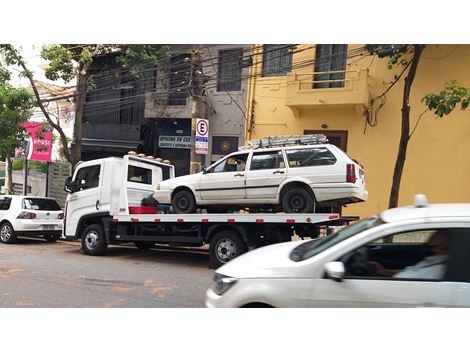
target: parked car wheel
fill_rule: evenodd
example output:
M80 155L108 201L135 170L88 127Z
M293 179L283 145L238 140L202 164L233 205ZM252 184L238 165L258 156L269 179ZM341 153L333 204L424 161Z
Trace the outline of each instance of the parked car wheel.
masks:
M283 211L287 213L312 213L314 209L315 200L312 194L307 190L303 188L292 188L285 193L281 201Z
M246 248L238 233L234 231L230 230L224 230L214 235L210 242L209 249L209 253L212 265L216 268L218 268L232 259L246 252Z
M46 236L45 237L46 241L49 242L55 242L61 237L57 235L48 235Z
M12 226L9 222L4 222L0 227L0 240L2 243L9 244L14 243L16 240L16 236Z
M88 255L100 255L104 253L108 245L106 238L104 234L104 230L102 226L97 224L93 224L86 227L82 233L81 242L81 247L83 252Z
M137 248L141 250L150 250L153 246L154 248L155 243L154 242L142 241L136 241L134 243Z
M187 214L194 213L197 208L195 199L192 193L188 190L181 190L176 193L173 197L172 202L173 209L176 213Z

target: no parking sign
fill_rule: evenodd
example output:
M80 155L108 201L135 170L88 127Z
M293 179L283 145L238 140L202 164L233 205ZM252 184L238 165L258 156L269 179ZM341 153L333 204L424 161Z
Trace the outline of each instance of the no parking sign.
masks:
M208 152L208 145L209 125L209 121L205 119L197 118L196 122L195 151L198 154L207 154Z

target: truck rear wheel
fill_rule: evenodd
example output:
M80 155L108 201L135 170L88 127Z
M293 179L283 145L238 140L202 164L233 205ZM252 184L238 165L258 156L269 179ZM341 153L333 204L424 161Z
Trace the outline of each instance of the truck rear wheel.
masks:
M84 253L88 255L100 255L104 253L108 245L104 232L103 225L94 224L86 227L82 233L81 240L81 248Z
M246 247L240 236L237 232L230 230L223 230L214 235L211 240L209 246L209 253L212 265L216 268L218 268L232 259L246 252Z

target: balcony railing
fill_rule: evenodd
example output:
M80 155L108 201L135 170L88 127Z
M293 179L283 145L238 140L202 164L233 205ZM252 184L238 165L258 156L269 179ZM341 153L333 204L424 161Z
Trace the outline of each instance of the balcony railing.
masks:
M358 70L348 70L310 73L298 73L294 72L288 75L286 92L287 96L286 105L294 109L324 106L343 106L366 107L369 102L368 69L360 69Z

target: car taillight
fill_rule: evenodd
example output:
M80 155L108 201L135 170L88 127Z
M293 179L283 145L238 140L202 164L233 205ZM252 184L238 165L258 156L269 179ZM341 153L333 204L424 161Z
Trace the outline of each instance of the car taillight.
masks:
M60 215L59 213L57 218L60 219L64 219L64 213L60 213Z
M347 164L346 167L346 182L351 183L355 183L356 181L355 165L353 164Z
M18 215L17 219L36 219L36 215L35 213L27 212L24 211L22 212Z

